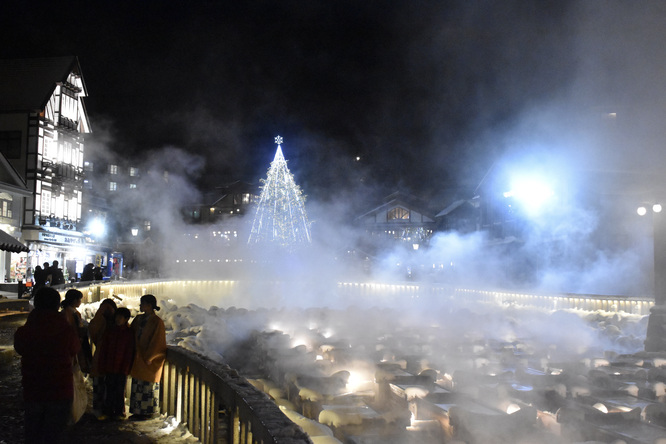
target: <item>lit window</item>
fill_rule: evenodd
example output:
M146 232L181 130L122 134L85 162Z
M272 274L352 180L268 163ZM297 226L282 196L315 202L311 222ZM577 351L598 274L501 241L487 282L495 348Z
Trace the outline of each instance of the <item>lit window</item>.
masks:
M51 208L51 192L46 190L43 190L41 196L41 209L40 207L41 214L48 215L50 214Z
M389 209L388 216L388 220L409 220L410 218L410 213L409 211L405 209L400 207L397 207L390 210Z
M249 204L250 202L250 193L244 193L242 196L242 203L245 204Z
M129 186L130 189L135 189L137 188L137 184L133 183L130 183Z
M93 162L85 161L84 164L84 170L87 171L92 171L94 170L94 166Z
M92 182L90 180L86 179L84 179L83 184L84 189L92 189Z
M117 183L112 181L109 182L108 190L111 191L116 191L117 189Z
M145 220L143 226L144 224L144 230L146 231L150 231L151 227L151 222L149 220Z
M138 176L138 168L132 167L130 167L129 170L129 175L133 177Z
M4 193L0 193L0 216L7 218L12 218L13 214L12 209L12 203L13 199L11 195Z
M109 174L113 174L113 175L117 174L118 170L118 166L116 165L111 164L110 166L109 164Z

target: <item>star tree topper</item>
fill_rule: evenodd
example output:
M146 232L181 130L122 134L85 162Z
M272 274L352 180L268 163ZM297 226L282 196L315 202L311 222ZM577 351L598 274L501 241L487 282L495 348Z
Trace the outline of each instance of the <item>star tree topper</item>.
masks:
M283 138L279 135L275 137L275 142L279 147L282 143L283 141Z

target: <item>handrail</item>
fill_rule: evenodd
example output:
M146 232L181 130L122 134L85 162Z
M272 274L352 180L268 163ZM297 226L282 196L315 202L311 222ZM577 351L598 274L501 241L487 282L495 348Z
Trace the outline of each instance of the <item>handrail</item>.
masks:
M180 423L185 423L189 431L204 444L211 443L226 442L230 444L313 444L307 434L284 415L277 405L265 394L254 387L234 369L177 346L169 346L161 384L159 405L162 412L175 417Z

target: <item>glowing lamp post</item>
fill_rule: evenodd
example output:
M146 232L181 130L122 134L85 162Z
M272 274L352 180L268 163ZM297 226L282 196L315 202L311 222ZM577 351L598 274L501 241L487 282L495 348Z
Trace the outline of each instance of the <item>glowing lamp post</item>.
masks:
M654 259L654 292L655 304L652 308L649 318L645 346L645 351L666 351L666 217L662 214L662 208L661 204L656 203L651 205L651 212L647 206L642 206L637 209L637 215L644 216L652 212L653 239Z

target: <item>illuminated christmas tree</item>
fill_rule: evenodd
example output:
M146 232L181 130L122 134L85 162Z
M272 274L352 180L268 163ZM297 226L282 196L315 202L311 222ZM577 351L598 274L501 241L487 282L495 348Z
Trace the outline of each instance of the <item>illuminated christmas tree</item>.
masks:
M248 242L250 244L271 244L290 249L310 244L310 226L305 209L305 197L297 184L288 168L281 149L283 140L282 136L277 136L274 141L278 146L274 159L271 163L265 180L262 180L261 194Z

